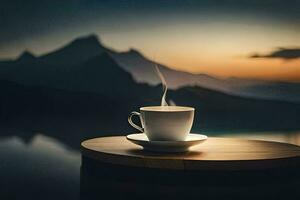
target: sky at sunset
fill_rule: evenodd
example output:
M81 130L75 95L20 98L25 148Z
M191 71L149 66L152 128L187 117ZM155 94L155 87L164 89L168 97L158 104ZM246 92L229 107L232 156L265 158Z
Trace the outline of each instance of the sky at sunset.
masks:
M21 1L17 0L5 0L0 2L0 24L1 28L0 41L0 58L17 57L25 48L37 55L45 53L56 48L77 37L92 33L96 33L105 45L120 51L125 51L131 48L139 50L147 57L176 69L196 73L204 73L224 77L236 77L291 81L300 81L300 0L255 0L251 1L241 0L212 0L194 1L190 0L182 1L176 0L146 1L122 0L100 1L68 0L64 1L36 0Z

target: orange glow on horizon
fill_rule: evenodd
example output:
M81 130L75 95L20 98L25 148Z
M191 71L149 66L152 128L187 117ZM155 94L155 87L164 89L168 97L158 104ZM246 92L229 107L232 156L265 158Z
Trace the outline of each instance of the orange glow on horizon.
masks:
M160 57L157 61L176 70L185 71L196 74L207 74L223 78L233 77L244 78L281 81L300 82L300 59L286 60L275 58L272 59L268 58L249 58L246 56L224 56L219 55L213 56L194 56L187 54L183 55L176 55L178 56L169 55L164 57Z

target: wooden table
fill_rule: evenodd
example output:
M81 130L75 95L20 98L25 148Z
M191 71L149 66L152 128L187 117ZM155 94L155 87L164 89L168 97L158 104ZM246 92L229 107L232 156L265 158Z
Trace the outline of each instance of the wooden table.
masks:
M141 147L134 144L129 141L123 136L115 136L111 137L104 137L87 140L81 143L82 155L105 163L130 167L148 168L157 169L169 169L190 171L201 170L260 170L278 168L300 167L300 147L298 146L284 143L228 138L209 137L205 142L191 148L189 152L172 154L163 154L144 151Z
M204 142L192 148L190 152L173 154L162 154L143 151L141 147L131 143L123 135L113 137L105 137L92 139L82 142L82 161L80 177L81 199L89 199L102 198L106 195L111 199L132 199L134 194L137 199L207 199L274 199L300 199L300 191L298 190L300 182L300 147L295 145L273 142L227 138L210 137Z

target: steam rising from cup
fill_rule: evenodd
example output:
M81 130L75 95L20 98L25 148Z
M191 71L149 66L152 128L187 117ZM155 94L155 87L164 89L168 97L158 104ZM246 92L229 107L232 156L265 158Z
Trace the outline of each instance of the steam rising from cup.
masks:
M163 75L159 69L160 68L156 65L155 64L156 71L161 81L163 88L163 95L161 99L161 106L168 106L168 103L166 101L166 94L168 89L166 81Z

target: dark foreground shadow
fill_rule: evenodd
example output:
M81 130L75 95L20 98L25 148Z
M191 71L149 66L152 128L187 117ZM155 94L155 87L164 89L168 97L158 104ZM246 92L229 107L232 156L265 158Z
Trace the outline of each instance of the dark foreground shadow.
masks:
M183 199L274 199L300 199L300 192L298 189L300 182L299 173L296 169L276 169L264 171L242 171L218 172L214 171L196 172L183 172L168 170L154 170L138 168L132 168L101 163L96 161L82 156L81 174L80 179L80 196L81 200L94 199Z

